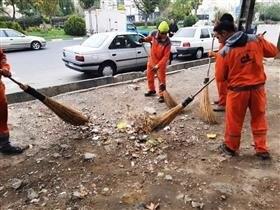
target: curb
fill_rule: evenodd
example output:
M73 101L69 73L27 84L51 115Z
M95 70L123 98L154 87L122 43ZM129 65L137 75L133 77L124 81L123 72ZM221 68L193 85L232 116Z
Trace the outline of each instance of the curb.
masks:
M117 75L91 79L83 80L55 86L44 88L38 89L39 92L46 95L50 97L65 93L78 91L81 90L86 90L102 86L102 87L107 86L112 86L120 84L138 82L146 79L144 72L131 72ZM206 58L207 59L203 59L195 61L184 62L168 66L167 70L167 74L171 74L179 72L183 69L187 69L193 67L208 64L210 59ZM35 100L35 98L23 92L18 92L14 93L8 94L6 96L9 104L18 103ZM212 58L211 62L215 61Z
M74 40L82 40L86 38L87 37L73 37L75 38L70 38L66 39L68 38L64 39L60 38L55 39L51 39L48 41L55 42L61 41Z

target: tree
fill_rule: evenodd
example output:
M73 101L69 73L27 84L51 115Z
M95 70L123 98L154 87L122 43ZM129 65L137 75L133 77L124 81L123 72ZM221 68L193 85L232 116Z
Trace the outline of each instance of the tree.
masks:
M94 6L96 6L97 1L95 0L79 0L80 5L83 9L88 10Z
M156 8L159 4L160 0L133 0L137 8L143 15L145 19L145 26L147 26L147 21L149 16L154 12Z
M74 11L74 5L72 0L59 0L59 7L61 12L64 16L72 14Z
M171 17L178 21L180 20L184 20L186 16L188 16L191 12L192 9L190 0L176 0L172 5L171 13Z
M48 17L51 21L51 17L52 17L58 13L58 6L59 8L58 1L60 0L33 0L34 6L37 9L46 17Z
M164 12L167 11L170 5L170 2L172 1L168 0L160 0L158 6L160 13L162 14L166 13Z
M191 5L195 12L195 15L197 15L197 11L200 4L201 6L202 0L191 0Z
M12 6L12 19L15 20L16 8L16 4L20 3L19 2L19 0L6 0L5 2L4 0L4 5L7 6ZM1 4L2 6L2 3Z
M280 21L280 5L279 3L268 6L266 4L262 3L257 3L255 8L255 12L260 14L259 15L260 19L266 21L264 20Z

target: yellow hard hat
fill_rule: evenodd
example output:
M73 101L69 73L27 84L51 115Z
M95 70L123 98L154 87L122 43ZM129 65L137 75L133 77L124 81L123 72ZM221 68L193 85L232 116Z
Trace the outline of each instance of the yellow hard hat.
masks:
M159 24L158 29L160 33L168 33L169 31L169 26L167 22L165 21L163 21Z

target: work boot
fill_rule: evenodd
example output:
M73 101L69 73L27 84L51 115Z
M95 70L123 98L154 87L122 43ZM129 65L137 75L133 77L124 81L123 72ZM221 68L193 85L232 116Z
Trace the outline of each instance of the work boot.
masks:
M271 157L269 152L258 152L255 154L259 159L264 160L271 160Z
M218 112L225 112L225 106L217 105L214 109L213 107L213 111Z
M164 103L164 97L162 96L161 95L158 99L159 104L160 103Z
M155 95L156 93L156 91L155 90L151 90L149 91L144 94L146 98L147 97L150 97Z
M235 156L236 154L237 153L228 147L223 143L223 144L218 147L219 152L222 152L220 153L225 154L229 156Z
M21 148L16 146L12 146L10 143L5 145L1 147L0 148L0 152L5 155L12 155L21 154L24 150Z

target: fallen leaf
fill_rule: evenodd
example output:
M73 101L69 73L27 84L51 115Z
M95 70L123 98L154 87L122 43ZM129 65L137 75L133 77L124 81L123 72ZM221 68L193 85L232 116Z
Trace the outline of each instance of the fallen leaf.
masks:
M151 204L150 205L146 205L145 208L151 210L157 210L159 207L159 203L155 204L151 202Z
M127 122L123 121L119 121L121 122L117 123L117 127L119 130L127 128L128 124L127 126Z

